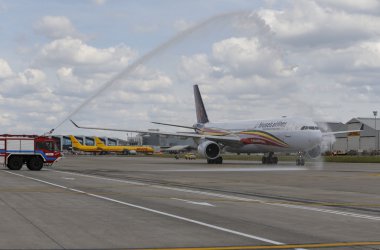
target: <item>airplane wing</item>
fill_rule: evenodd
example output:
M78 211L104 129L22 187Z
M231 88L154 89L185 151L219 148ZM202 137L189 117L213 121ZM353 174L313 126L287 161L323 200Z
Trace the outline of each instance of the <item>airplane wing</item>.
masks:
M240 137L231 135L226 136L222 136L206 135L194 133L189 133L183 132L185 133L175 132L165 132L159 131L139 130L123 129L111 128L104 128L98 127L84 126L80 126L77 124L72 120L69 120L78 128L86 129L101 130L110 131L127 132L131 132L143 134L152 134L168 136L175 136L187 138L200 139L206 139L212 141L213 141L226 145L234 145L239 144L243 145L244 144L240 141Z
M361 133L359 132L363 131L364 127L364 125L363 123L359 130L351 130L343 131L327 132L323 132L322 135L324 136L328 136L338 134L349 133ZM359 135L361 134L357 134Z

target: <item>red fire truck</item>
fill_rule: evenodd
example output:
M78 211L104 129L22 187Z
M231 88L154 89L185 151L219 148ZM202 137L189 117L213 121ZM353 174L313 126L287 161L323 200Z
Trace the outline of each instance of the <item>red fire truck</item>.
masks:
M27 167L30 170L36 171L41 170L44 165L50 165L59 160L62 156L57 145L57 142L53 138L44 136L30 135L14 135L4 134L0 136L0 163L7 167L11 170L20 170L25 163Z

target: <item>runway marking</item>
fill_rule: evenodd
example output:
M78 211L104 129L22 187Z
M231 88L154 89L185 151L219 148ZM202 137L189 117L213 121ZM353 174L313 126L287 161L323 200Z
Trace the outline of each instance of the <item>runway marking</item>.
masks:
M66 177L62 177L62 179L69 180L75 180L75 178Z
M77 173L61 171L57 170L50 170L50 171L79 176L92 178L97 179L112 181L125 183L138 185L143 186L148 186L162 189L166 189L181 192L193 193L222 198L226 198L232 200L251 202L263 202L262 200L245 198L241 197L234 196L201 191L173 187L163 186L155 184L148 184L139 182L135 182L118 179L111 178L107 178L103 177Z
M199 202L188 200L176 198L172 198L170 199L181 201L188 203L197 205L208 206L215 207L215 205L205 202Z
M151 170L149 171L160 172L261 172L282 171L299 171L308 170L308 168L292 167L268 167L264 168L212 168L192 169L183 169L163 170Z
M380 221L380 217L362 214L353 213L327 209L323 209L312 207L308 207L297 205L285 204L275 203L271 203L271 205L285 207L291 208L302 209L313 211L321 212L339 215L348 216L358 218L367 219L371 220Z
M168 213L153 209L138 205L126 202L95 194L64 186L50 182L39 179L8 171L4 171L13 175L43 183L49 185L71 191L83 194L85 195L112 202L131 207L150 212L157 214L163 215L169 217L184 221L199 225L235 235L260 241L276 245L284 245L284 243L249 234L214 225L199 221L180 216L174 214Z
M45 171L51 171L60 173L69 174L80 176L97 179L107 180L116 182L120 182L134 185L147 186L147 184L139 182L131 181L122 180L118 179L109 178L96 176L84 174L75 173L62 171L49 169Z
M292 244L282 245L270 246L266 245L260 246L242 246L220 247L208 247L188 248L141 248L138 250L248 250L271 249L281 249L304 248L321 248L340 247L357 246L361 246L380 245L380 241L373 241L375 242L369 241L371 242L348 242L326 243L322 243L300 244Z
M245 198L236 196L219 194L215 193L180 188L164 186L148 184L138 182L134 182L117 179L101 177L75 173L56 170L49 170L51 171L68 174L75 175L97 179L101 179L111 181L122 182L139 185L143 185L157 188L183 192L199 194L216 197L225 198L232 200L239 201L252 202L256 202L267 205L280 206L290 208L306 210L310 211L326 213L357 218L372 220L376 221L380 221L380 216L374 216L363 214L354 213L328 209L317 208L313 207L309 207L301 205L296 205L280 203L272 202L256 199Z

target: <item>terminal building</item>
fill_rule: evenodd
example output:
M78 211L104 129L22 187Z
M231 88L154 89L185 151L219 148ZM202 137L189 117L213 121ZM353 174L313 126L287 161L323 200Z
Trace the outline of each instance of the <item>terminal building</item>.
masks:
M166 149L170 148L174 146L183 146L186 148L195 149L197 146L192 138L182 138L175 136L149 135L138 134L135 136L128 136L126 140L118 138L110 137L99 137L106 145L113 146L122 146L126 145L135 146L142 146L140 145L152 146L156 151L160 151L160 149ZM59 147L61 151L72 151L72 143L69 135L55 135L53 136L57 141ZM95 146L95 141L94 136L75 135L75 137L82 145L91 146Z
M68 151L72 149L72 143L70 139L69 135L56 135L52 137L57 140L57 141L61 151ZM118 138L104 137L99 137L105 144L110 146L121 145L135 145L133 144L129 144L128 140L123 140ZM93 146L95 145L95 141L94 136L75 135L75 137L80 143L84 145ZM135 143L135 141L132 142Z

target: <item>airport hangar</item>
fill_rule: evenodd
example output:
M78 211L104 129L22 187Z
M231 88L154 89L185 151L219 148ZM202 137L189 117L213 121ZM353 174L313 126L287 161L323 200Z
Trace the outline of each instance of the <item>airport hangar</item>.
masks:
M380 144L379 137L379 133L380 127L376 118L353 118L346 123L326 123L329 128L329 131L356 130L360 129L363 125L363 130L360 132L351 133L335 134L335 141L332 141L328 146L328 150L332 152L339 152L343 153L352 152L353 154L357 153L370 154L379 154L379 148Z
M346 123L336 122L317 122L321 129L334 132L334 131L357 130L363 126L363 130L359 133L351 133L335 134L335 140L331 140L326 146L328 151L333 152L348 153L346 152L370 153L368 154L379 152L380 142L379 134L380 125L376 118L353 118ZM102 136L99 138L107 145L147 145L152 146L157 149L168 149L172 147L180 145L185 146L189 146L194 150L197 146L192 138L184 138L172 136L150 135L137 134L136 136L128 136L128 133L126 139L106 137ZM56 135L53 137L58 140L61 150L69 150L72 146L71 141L68 135ZM93 136L76 135L77 140L85 145L95 145L94 138ZM150 129L158 133L159 129Z

